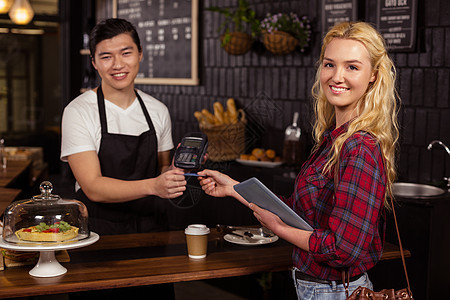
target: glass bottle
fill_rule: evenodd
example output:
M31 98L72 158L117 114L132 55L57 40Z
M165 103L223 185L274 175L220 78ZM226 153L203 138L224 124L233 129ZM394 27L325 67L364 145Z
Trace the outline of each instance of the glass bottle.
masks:
M290 166L298 166L301 162L301 143L300 145L301 129L297 125L299 114L298 112L295 112L293 118L293 123L286 128L285 133L283 152L283 158L285 163Z

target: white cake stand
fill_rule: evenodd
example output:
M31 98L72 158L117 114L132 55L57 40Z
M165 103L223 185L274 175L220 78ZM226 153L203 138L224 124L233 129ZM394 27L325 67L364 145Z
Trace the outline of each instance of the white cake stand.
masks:
M35 267L29 271L29 275L36 277L53 277L62 275L66 273L67 269L60 264L55 257L55 251L62 250L68 250L87 246L92 244L99 240L99 236L97 233L91 232L89 237L82 240L68 241L57 244L52 243L48 245L42 244L38 244L30 242L29 244L20 240L20 244L15 244L4 241L2 236L0 236L0 247L11 250L20 251L40 251L39 259Z

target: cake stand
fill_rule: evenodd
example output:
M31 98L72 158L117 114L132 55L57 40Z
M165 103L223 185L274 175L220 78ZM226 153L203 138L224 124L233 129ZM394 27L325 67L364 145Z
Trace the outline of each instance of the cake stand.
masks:
M62 275L66 273L67 269L60 264L55 257L55 251L62 250L68 250L87 246L92 244L99 240L99 236L97 233L91 232L89 237L81 240L68 241L57 243L59 244L52 243L47 245L45 244L36 244L38 243L20 241L16 244L4 241L3 237L0 235L0 248L18 251L39 251L40 253L39 259L35 267L29 271L29 275L36 277L53 277Z

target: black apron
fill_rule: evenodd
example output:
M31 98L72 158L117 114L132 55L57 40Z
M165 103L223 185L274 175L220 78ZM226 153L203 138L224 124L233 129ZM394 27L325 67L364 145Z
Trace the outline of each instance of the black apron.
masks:
M150 129L138 136L108 133L104 98L101 86L97 89L97 96L101 128L101 141L98 155L101 168L102 176L125 180L137 180L156 177L159 175L158 164L157 137L153 124L146 108L139 94L135 92ZM102 235L109 234L118 234L162 231L166 229L167 222L160 198L152 196L121 203L101 203L90 201L81 189L77 193L77 198L85 204L88 210L90 230Z

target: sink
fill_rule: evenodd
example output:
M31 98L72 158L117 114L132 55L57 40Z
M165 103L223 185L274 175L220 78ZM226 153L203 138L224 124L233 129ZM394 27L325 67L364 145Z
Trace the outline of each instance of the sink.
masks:
M429 185L424 184L410 183L394 183L392 189L393 187L393 192L394 196L414 198L439 196L445 193L443 189Z

